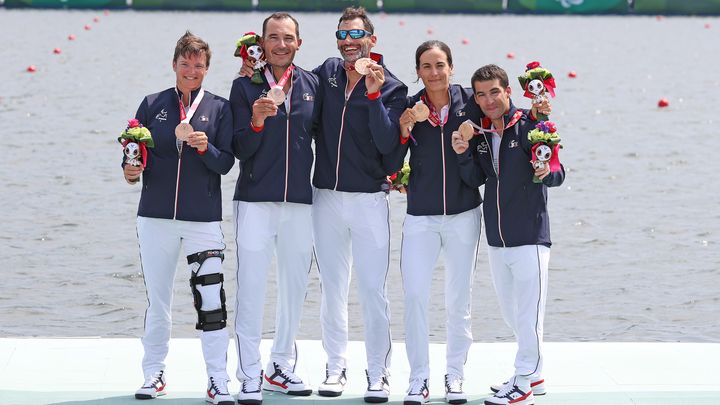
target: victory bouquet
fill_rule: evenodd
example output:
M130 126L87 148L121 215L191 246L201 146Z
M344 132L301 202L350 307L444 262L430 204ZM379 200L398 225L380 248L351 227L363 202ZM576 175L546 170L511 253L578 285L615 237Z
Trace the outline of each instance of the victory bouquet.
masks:
M410 171L411 171L409 163L405 161L401 170L387 177L391 184L391 188L399 191L403 192L402 189L406 189L409 183Z
M136 119L128 120L128 126L122 133L118 139L123 147L125 158L125 163L134 166L142 166L144 169L147 165L147 147L154 148L154 141L149 130L145 127Z
M535 128L528 133L528 139L532 145L531 152L531 161L534 169L542 168L547 162L552 173L560 170L560 163L558 153L562 147L560 144L561 139L557 131L555 123L550 121L540 121ZM533 176L533 182L538 183L543 182L537 176Z
M533 100L533 103L538 103L547 100L546 92L552 97L555 97L555 83L554 78L551 72L545 68L541 67L540 62L534 61L526 65L526 70L524 74L518 77L521 87L525 91L524 96ZM538 112L538 120L547 120L548 116Z
M254 63L254 72L250 82L257 84L262 84L262 69L266 64L263 49L259 46L259 41L261 37L253 32L248 32L241 37L236 43L236 49L234 56L249 60Z

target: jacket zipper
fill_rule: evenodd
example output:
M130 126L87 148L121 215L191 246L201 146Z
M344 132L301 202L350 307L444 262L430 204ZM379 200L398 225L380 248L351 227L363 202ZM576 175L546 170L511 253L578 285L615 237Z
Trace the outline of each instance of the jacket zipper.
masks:
M290 99L288 102L288 109L286 113L286 151L285 174L285 183L284 198L284 202L287 202L288 197L289 169L289 161L290 139L290 119L291 103Z
M443 174L443 215L447 215L446 192L446 170L445 153L444 130L444 124L440 124L441 142L442 164L443 170L442 168Z
M179 187L180 174L182 158L182 150L183 146L181 143L178 149L178 157L177 174L176 181L175 196L174 207L173 220L175 220L177 216L178 205Z
M355 86L360 82L360 78L352 87L349 92L347 88L349 81L346 83L345 92L345 99L342 112L341 121L341 125L339 137L337 150L336 165L336 181L333 190L337 191L339 180L339 175L340 153L341 146L343 134L345 114L347 106L350 96L354 90Z
M500 180L499 176L500 158L500 151L502 140L502 132L499 140L500 146L498 149L498 163L496 169L493 160L492 149L491 142L488 142L491 160L491 164L495 172L497 181L496 182L496 205L498 221L497 220L499 236L501 240L503 247L506 247L501 228L501 218L500 201L499 194ZM485 139L488 141L486 135Z

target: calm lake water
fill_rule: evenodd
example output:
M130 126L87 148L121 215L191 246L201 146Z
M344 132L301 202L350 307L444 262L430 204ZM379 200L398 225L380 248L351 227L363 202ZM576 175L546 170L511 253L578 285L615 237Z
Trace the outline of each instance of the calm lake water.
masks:
M720 342L720 205L720 177L718 119L720 21L716 18L593 17L545 16L374 15L379 52L385 54L388 67L415 92L414 49L424 40L434 38L447 42L454 51L455 82L468 85L473 70L486 63L498 63L516 77L530 60L539 60L556 74L558 86L553 115L563 136L562 159L568 171L566 184L550 191L553 244L545 331L547 341L655 341ZM1 138L6 152L0 165L0 186L6 224L0 228L0 255L5 269L0 287L0 336L141 336L146 301L139 263L134 220L140 189L124 183L119 165L121 150L116 138L145 95L174 85L171 61L176 39L188 28L208 41L214 53L205 88L226 98L240 61L232 56L235 40L248 30L260 31L265 14L113 11L107 16L95 11L0 10L0 69L5 84L0 91ZM487 342L512 340L512 334L502 321L491 284L483 235L473 289L474 339ZM303 45L295 62L308 69L337 54L333 33L338 14L298 14ZM403 309L399 262L400 232L405 210L405 198L392 194L392 266L388 285L395 339L403 339ZM188 270L179 264L174 307L175 337L194 336L195 313L187 284ZM228 297L234 299L234 250L231 201L238 166L223 179ZM299 338L318 339L319 287L317 272L313 270ZM430 315L432 340L444 340L443 266L438 262ZM351 301L351 339L363 339L360 310L353 286ZM275 297L271 287L265 306L265 337L272 337ZM513 78L516 104L528 106ZM668 97L670 108L657 109L657 100ZM24 70L33 63L38 69L33 75ZM577 70L577 79L566 78L570 70Z

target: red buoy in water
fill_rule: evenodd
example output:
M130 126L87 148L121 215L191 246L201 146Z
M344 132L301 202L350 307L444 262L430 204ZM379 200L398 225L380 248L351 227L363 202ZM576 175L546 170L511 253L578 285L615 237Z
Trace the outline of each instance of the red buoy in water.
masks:
M36 70L36 66L34 65L29 65L26 69L27 72L34 73Z
M464 45L468 45L470 42L468 38L463 38L461 42Z
M99 17L94 17L93 20L96 24L97 23L100 21Z
M515 54L513 52L509 52L506 54L506 58L509 59L513 59L515 58Z
M704 25L704 28L709 29L711 28L711 24L707 23Z
M91 30L92 27L88 24L87 23L84 27L84 29L88 31Z
M668 99L664 98L661 98L658 102L658 107L660 108L664 108L669 106L669 102Z
M103 9L103 13L105 16L109 15L110 11L109 13L109 10L105 9L104 11Z
M70 34L69 36L68 34L68 40L70 40L71 41L76 39L76 36L74 34Z
M432 28L428 28L427 30L427 34L430 35L434 34L433 33L433 29Z
M398 24L401 26L404 26L405 24L404 20L399 20Z
M59 54L61 53L61 49L58 47L57 47L53 49L53 53L55 54Z
M657 21L661 21L663 18L663 16L659 15L657 15L656 18Z
M577 77L577 73L575 71L571 71L568 73L568 77L571 78L575 78Z

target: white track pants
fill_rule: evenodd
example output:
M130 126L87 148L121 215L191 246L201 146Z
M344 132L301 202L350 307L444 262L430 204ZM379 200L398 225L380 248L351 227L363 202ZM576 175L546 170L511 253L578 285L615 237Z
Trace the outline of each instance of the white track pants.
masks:
M530 381L541 376L543 364L542 350L543 338L543 328L547 291L548 269L550 254L550 248L540 245L526 245L522 246L502 248L489 246L489 260L493 282L504 320L513 331L517 339L518 347L515 362L515 374L519 386L529 387Z
M447 373L462 377L467 354L472 343L471 318L471 292L481 226L481 214L480 207L457 215L413 216L407 214L403 226L401 271L405 298L406 351L411 369L410 380L429 378L428 305L431 293L433 270L442 249L444 253L445 271L445 299L447 342L446 351L446 361Z
M267 276L273 254L277 254L277 303L275 321L275 334L270 360L284 368L293 370L296 362L295 339L300 322L312 257L313 240L312 235L311 206L307 204L272 202L254 202L234 201L234 214L236 230L237 260L237 283L235 329L239 357L237 375L239 380L258 377L263 369L259 348L261 340Z
M373 193L349 193L316 188L313 203L313 222L317 260L320 275L322 296L321 309L322 339L327 356L328 369L332 374L346 368L348 332L348 292L350 283L351 267L353 263L358 281L359 297L363 315L368 370L372 374L386 374L390 365L391 343L389 304L386 294L386 280L389 268L389 206L387 194L383 192Z
M183 250L182 263L187 266L186 256L204 251L225 248L220 222L197 222L141 217L137 217L137 231L140 247L141 263L149 306L146 311L144 335L142 339L144 354L142 365L145 378L160 370L165 370L165 359L168 353L172 322L171 313L174 280L181 246ZM208 376L220 379L229 379L226 369L226 361L229 338L226 329L199 333ZM220 284L197 287L202 297L202 310L214 310L221 307L220 296ZM208 258L199 270L198 275L222 273L221 259L217 258Z

